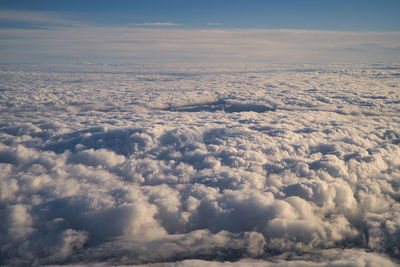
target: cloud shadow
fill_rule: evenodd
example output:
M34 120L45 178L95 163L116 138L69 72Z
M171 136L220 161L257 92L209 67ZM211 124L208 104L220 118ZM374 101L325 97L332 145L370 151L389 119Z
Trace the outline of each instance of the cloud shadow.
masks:
M175 112L209 112L222 111L227 113L250 112L262 113L276 110L276 108L261 104L241 103L231 102L221 99L216 101L196 104L192 104L180 106L168 107L163 109L163 110Z

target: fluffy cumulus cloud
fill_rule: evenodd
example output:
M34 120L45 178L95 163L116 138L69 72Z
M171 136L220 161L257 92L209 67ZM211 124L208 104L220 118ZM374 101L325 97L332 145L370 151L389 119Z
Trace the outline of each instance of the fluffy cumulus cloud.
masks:
M75 65L58 66L20 65L3 66L1 70L0 121L0 264L8 266L79 264L98 266L148 264L164 266L171 262L178 266L243 266L397 266L400 259L400 85L398 65L272 65L251 64L241 65Z

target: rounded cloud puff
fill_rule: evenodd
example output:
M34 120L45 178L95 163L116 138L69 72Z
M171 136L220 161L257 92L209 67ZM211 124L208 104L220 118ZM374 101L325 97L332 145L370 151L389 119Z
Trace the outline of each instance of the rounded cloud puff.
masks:
M1 81L5 86L0 97L0 263L7 266L70 264L118 265L174 263L178 266L226 265L273 266L395 266L400 259L400 142L399 118L398 66L362 65L298 66L267 66L250 64L243 66L207 66L207 69L179 64L173 72L158 65L150 71L133 66L84 65L62 66L8 66L2 70ZM371 86L380 95L371 95Z

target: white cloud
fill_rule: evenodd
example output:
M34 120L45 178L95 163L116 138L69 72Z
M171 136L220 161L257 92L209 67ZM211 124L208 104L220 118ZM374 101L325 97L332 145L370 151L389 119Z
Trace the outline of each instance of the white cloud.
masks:
M0 123L0 222L0 260L2 265L71 264L128 265L177 261L178 265L233 264L297 266L362 265L394 266L399 258L400 218L399 191L400 167L399 94L397 90L399 65L336 65L274 65L273 64L219 64L114 65L100 64L38 65L4 65L1 71ZM282 31L276 35L290 37L294 33ZM147 35L148 31L138 29L137 33Z
M178 26L181 24L178 24L170 22L146 22L142 23L131 23L128 25L132 26L136 26L155 27L167 27L174 26Z

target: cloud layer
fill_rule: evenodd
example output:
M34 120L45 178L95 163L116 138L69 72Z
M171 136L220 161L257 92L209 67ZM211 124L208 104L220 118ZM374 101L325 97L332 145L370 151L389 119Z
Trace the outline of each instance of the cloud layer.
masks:
M103 65L75 64L46 66L42 65L3 66L1 71L0 124L0 264L9 265L84 264L113 265L176 262L178 266L227 265L233 263L260 266L395 266L400 258L400 129L399 65L307 65L267 66L258 64L232 65Z
M260 62L287 63L371 63L380 62L391 63L399 61L400 41L400 33L396 32L377 33L371 32L344 32L282 29L212 29L208 27L204 29L189 29L182 25L169 22L157 22L129 23L125 26L108 26L94 25L80 21L74 21L58 18L53 15L32 12L0 11L0 21L12 22L13 27L5 27L0 28L2 53L1 63L42 63L79 62L83 61L117 63L134 63L199 62Z

